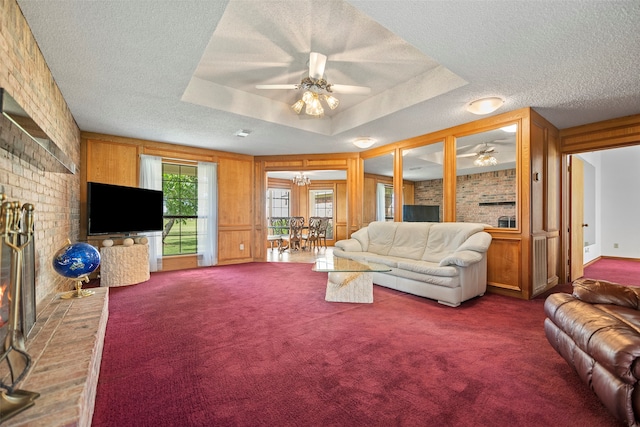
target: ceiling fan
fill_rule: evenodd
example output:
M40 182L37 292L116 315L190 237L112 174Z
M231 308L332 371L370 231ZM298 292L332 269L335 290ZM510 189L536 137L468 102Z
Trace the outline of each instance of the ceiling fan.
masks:
M485 154L494 153L496 147L487 145L489 143L485 143L474 146L471 152L465 152L457 154L458 159L459 158L474 157ZM462 147L458 150L462 150L466 151L466 149L471 148L471 145L466 147Z
M495 149L495 146L489 146L489 143L485 142L485 143L476 145L473 149L473 152L461 153L455 157L462 158L475 157L473 164L477 166L493 166L497 165L498 161L494 155L498 153ZM461 147L461 149L467 149L472 146L468 146L466 147ZM491 141L494 142L499 142L497 141Z
M324 109L319 101L323 99L332 110L336 108L339 104L339 100L330 94L335 93L362 95L368 95L371 91L370 87L336 84L329 83L325 78L324 73L327 59L326 55L311 51L309 59L309 71L308 76L303 78L299 84L264 84L256 85L256 89L269 89L304 90L302 97L290 107L299 115L302 109L306 104L305 113L312 116L322 117L324 113Z

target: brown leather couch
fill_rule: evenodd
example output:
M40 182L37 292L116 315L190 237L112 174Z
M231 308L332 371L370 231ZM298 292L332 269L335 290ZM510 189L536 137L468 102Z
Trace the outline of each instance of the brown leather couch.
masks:
M553 347L575 370L581 378L595 393L612 414L628 425L634 426L640 423L640 349L640 288L589 279L583 279L573 282L573 294L559 293L552 294L546 299L544 308L547 316L544 326L547 339Z

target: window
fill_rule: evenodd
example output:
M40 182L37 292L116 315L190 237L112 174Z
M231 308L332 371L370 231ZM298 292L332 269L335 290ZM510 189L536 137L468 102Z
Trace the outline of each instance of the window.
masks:
M267 202L267 218L290 217L290 189L284 189L272 188L268 189L266 198Z
M333 239L333 215L334 197L333 190L323 189L325 190L309 190L309 208L310 216L323 217L330 218L326 236L327 239Z
M385 221L394 221L394 189L392 185L388 185L384 184L384 203Z
M163 256L172 255L195 254L197 250L197 224L198 202L198 190L197 167L192 165L167 163L163 162L162 167L164 206Z

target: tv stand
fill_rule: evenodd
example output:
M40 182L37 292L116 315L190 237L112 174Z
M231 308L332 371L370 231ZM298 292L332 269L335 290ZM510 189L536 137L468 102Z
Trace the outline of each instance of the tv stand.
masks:
M125 286L140 283L149 280L150 276L149 267L149 249L147 244L135 244L131 246L116 245L109 247L104 247L100 248L101 259L100 274L100 287L108 287Z

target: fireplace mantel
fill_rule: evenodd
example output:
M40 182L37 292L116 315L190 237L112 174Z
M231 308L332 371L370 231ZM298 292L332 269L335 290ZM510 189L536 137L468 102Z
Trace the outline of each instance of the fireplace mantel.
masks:
M19 139L9 136L3 132L0 136L0 147L44 171L76 174L76 165L64 152L38 125L10 95L4 89L0 88L0 129L13 126L21 130L25 137Z

